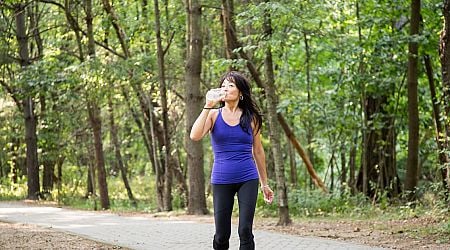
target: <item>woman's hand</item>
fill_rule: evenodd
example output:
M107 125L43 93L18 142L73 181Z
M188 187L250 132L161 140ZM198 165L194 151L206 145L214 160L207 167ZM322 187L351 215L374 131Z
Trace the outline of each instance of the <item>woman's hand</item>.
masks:
M218 88L216 89L211 89L206 93L206 97L205 99L206 101L205 106L209 108L212 107L213 107L219 102L224 101L226 94L226 93L222 88Z
M261 188L264 196L264 200L266 203L271 204L273 202L274 194L274 193L269 186L270 185L265 185L261 186Z

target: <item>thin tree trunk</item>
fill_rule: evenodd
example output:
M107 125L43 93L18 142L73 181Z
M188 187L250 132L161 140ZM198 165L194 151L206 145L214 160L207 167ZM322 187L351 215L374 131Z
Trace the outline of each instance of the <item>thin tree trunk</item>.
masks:
M53 145L58 142L51 141L47 141L45 145L43 146L42 151L42 155L44 159L42 160L43 170L43 181L42 185L43 193L46 195L50 194L53 189L53 185L54 185L53 181L54 171L56 160L53 153L56 149ZM43 122L48 122L46 121L47 115L47 107L45 98L42 94L40 98L41 113L40 117ZM47 125L42 129L42 134L50 135L56 132L51 128Z
M296 155L294 150L292 144L288 143L287 147L288 147L290 171L290 181L293 187L297 187L298 185L297 166L295 157Z
M170 143L168 117L167 91L166 84L165 70L164 53L162 46L161 30L160 19L160 12L159 7L158 0L154 0L155 20L156 41L157 49L158 73L158 77L160 85L161 104L163 125L164 145L165 146L164 153L164 160L165 164L164 169L164 211L172 211L172 191L173 173L170 161L171 147Z
M440 56L442 68L443 86L442 85L443 93L443 98L444 108L445 114L447 118L447 122L449 121L448 119L450 116L450 0L444 0L443 12L444 20L444 27L441 33L440 40ZM446 123L447 137L450 137L450 127L449 123Z
M310 51L308 39L308 34L305 32L303 32L304 37L305 53L306 53L305 60L305 69L307 88L307 102L308 108L312 107L311 106L311 84L310 67L311 69L310 62ZM310 160L312 165L314 165L314 151L312 146L313 142L314 134L314 127L312 121L312 114L310 114L307 119L306 123L307 139L307 148L308 156ZM309 179L311 184L311 176ZM312 109L308 109L311 111Z
M355 137L352 139L350 152L349 159L349 172L348 185L352 194L355 194L356 192L356 177L355 179L356 173L356 162L357 148L358 136L356 135L352 135ZM355 110L354 113L356 114Z
M102 125L100 113L100 109L96 103L92 101L88 101L88 106L89 119L93 132L94 144L96 164L97 170L97 176L99 189L100 199L102 209L109 209L110 205L107 186L105 165L103 148L102 137Z
M223 29L225 48L225 55L227 59L231 59L233 60L237 59L237 55L233 52L233 49L237 47L231 34L232 34L232 30L235 30L234 17L233 19L234 7L233 0L222 0L222 13L221 17L223 25L222 24ZM230 70L234 69L230 65Z
M110 205L106 176L102 136L102 123L100 111L100 108L96 102L92 98L94 97L88 97L87 105L90 124L92 129L94 141L95 153L97 172L99 191L100 197L100 201L102 209L109 209ZM92 0L85 0L86 12L86 18L88 41L88 52L89 56L93 59L95 58L95 43L93 31Z
M53 184L54 168L56 160L54 156L56 149L54 145L57 143L49 139L41 149L40 156L42 162L43 168L43 177L42 175L43 183L43 194L42 198L47 199L47 197L53 189ZM28 18L30 21L30 26L29 30L31 31L34 42L35 46L30 46L30 54L34 58L42 59L43 55L43 43L42 39L40 35L39 20L40 15L39 4L38 2L32 2L28 8L33 11L28 11ZM40 117L42 122L46 123L47 116L45 93L40 93L40 100L41 112ZM48 126L42 126L43 128L41 134L52 134L56 133L55 129L49 124L45 124Z
M130 57L130 53L126 41L126 35L118 21L119 19L114 9L111 5L109 0L102 0L103 6L105 10L111 18L111 22L113 26L122 48L124 55L125 59Z
M438 157L441 168L440 167L442 178L442 182L444 187L446 191L446 195L448 198L448 192L449 184L447 181L447 169L445 166L450 163L450 159L445 152L448 144L447 139L445 135L445 130L442 125L441 118L441 113L439 101L436 94L436 89L434 81L434 75L431 62L429 55L424 55L424 62L430 90L432 104L433 110L433 114L435 127L437 150L438 148Z
M61 192L62 186L62 166L65 160L65 158L66 157L62 156L58 159L56 167L57 169L56 183L57 187L57 199L59 205L60 203Z
M335 155L334 147L332 150L330 159L328 168L330 169L330 192L333 193L334 191L334 162L335 158L334 153Z
M443 107L446 119L445 118L444 124L446 133L445 133L444 137L446 137L446 152L450 152L450 144L449 140L450 136L450 0L444 0L443 8L444 26L440 36L440 45L439 49L441 65L442 77ZM450 193L450 164L448 164L446 168L447 176L446 175L447 183L447 192Z
M206 205L204 168L203 159L203 147L201 141L196 142L189 139L189 132L196 119L196 114L200 113L202 106L203 97L200 92L200 80L202 64L202 53L203 45L201 27L201 4L199 0L188 0L187 12L189 21L187 35L190 39L187 48L187 58L185 78L186 78L185 92L186 110L186 137L185 141L186 145L187 161L189 184L189 191L188 214L204 214L208 213Z
M157 126L154 115L154 110L153 103L148 99L149 113L149 118L150 134L152 139L151 141L152 143L153 155L155 170L156 190L158 211L164 211L164 170L161 159L158 149L158 142L157 138L158 134L155 127Z
M341 192L342 194L345 190L345 186L349 184L346 183L347 179L347 169L346 162L347 164L346 157L346 143L344 142L342 142L341 149L340 148L341 160L341 173L340 180Z
M360 89L361 87L360 105L364 112L360 112L361 116L361 120L363 124L364 129L362 131L362 138L361 161L361 167L359 173L358 179L355 179L355 189L361 187L362 194L368 194L368 179L367 175L368 169L367 165L368 165L366 156L369 144L368 141L368 134L369 134L367 130L369 117L367 117L367 108L369 101L368 97L367 97L364 83L359 83L361 84ZM361 23L360 13L359 0L357 0L355 5L356 9L356 17L358 21L358 41L361 45L363 41ZM359 60L358 72L361 76L364 72L365 67L363 54L361 54Z
M266 82L265 88L268 105L269 136L271 144L271 148L273 153L275 166L275 171L277 182L278 205L279 213L279 218L278 225L288 225L292 222L289 215L288 200L283 158L281 150L280 133L279 124L277 121L277 112L278 98L276 94L276 90L271 48L269 44L266 49L264 64L265 68ZM264 31L267 38L270 39L272 34L272 30L270 14L266 12L264 20Z
M137 207L137 202L133 195L127 176L127 173L126 168L124 165L123 159L121 153L121 149L117 132L117 127L115 123L114 114L114 109L112 101L111 96L109 96L108 105L109 105L111 137L113 143L115 155L118 167L121 173L122 179L125 187L127 191L127 194L131 203L133 207Z
M88 184L88 190L87 197L88 199L91 195L94 202L94 211L98 210L97 203L96 182L96 166L95 153L93 149L92 150L93 144L91 142L87 144L88 154L89 159L88 164L89 169L88 170L88 182L90 185ZM89 189L90 187L92 189L90 191Z
M405 190L409 192L409 199L415 199L415 192L418 182L419 166L418 161L419 147L419 125L418 102L418 47L419 47L418 43L414 41L410 41L409 44L408 73L408 126L409 130L408 137L408 151L407 168L405 182ZM420 11L420 0L412 0L411 7L410 36L419 35Z
M27 199L36 200L39 198L40 187L39 178L39 171L37 147L37 138L36 131L37 119L34 113L34 101L32 96L26 96L22 101L23 112L24 116L25 128L26 156L27 175L28 177L27 182L28 190ZM19 48L19 59L22 70L27 70L27 67L31 64L28 46L28 38L26 24L26 4L19 3L14 5L14 9L16 26L16 36ZM24 91L28 93L28 90Z
M25 131L26 153L26 159L28 182L28 193L27 198L33 200L37 200L39 197L40 188L39 177L39 171L37 150L37 146L36 125L37 121L34 112L34 102L31 96L24 100L23 104L25 121Z
M70 12L72 8L71 4L72 4L71 0L64 0L64 12L67 20L75 35L76 40L77 44L79 59L81 61L85 61L83 49L82 36L80 33L82 33L82 32L79 27L77 22Z

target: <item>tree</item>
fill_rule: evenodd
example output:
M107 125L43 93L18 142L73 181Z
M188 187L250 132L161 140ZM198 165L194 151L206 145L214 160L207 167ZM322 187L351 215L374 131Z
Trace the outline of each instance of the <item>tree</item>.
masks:
M102 120L100 107L95 99L95 96L91 96L88 92L87 101L87 106L90 124L92 128L94 142L95 152L96 165L101 207L104 209L109 209L110 205L106 175L104 155L103 147L102 134ZM95 49L95 43L93 30L93 23L92 0L85 0L86 16L87 33L88 41L88 54L91 62L91 66L95 65L96 54Z
M37 200L40 192L38 156L37 151L37 137L36 132L37 118L35 115L35 101L32 95L31 87L24 87L25 96L24 96L20 106L23 110L25 122L26 159L28 182L28 194L27 198L33 200ZM27 32L27 23L26 23L28 11L32 11L26 3L19 2L13 5L16 24L16 36L19 48L19 61L22 68L22 72L26 73L27 67L31 65L31 61L29 51L29 35ZM23 86L30 86L26 82Z
M163 195L164 209L166 211L172 211L172 192L173 172L173 168L170 160L172 151L171 151L169 131L168 109L167 98L167 92L165 66L165 51L163 50L162 43L161 33L160 14L158 0L154 0L155 20L156 41L157 49L158 75L159 85L159 89L161 97L161 101L162 115L163 124L164 152L164 197Z
M395 44L389 44L389 46L380 46L376 45L369 48L370 52L360 55L357 70L358 74L356 87L360 90L361 109L363 114L361 127L362 139L361 145L362 149L361 164L356 183L357 190L374 199L378 199L380 195L386 194L390 197L395 197L401 192L399 179L397 175L397 167L395 145L396 142L395 109L389 109L392 102L399 102L393 98L393 93L402 90L396 86L402 86L403 79L397 77L393 78L385 73L388 69L392 71L401 71L402 69L395 60L396 49ZM378 30L380 36L385 35L387 31L382 26L372 23L367 27L363 26L361 22L358 22L358 41L363 48L368 45L373 45L366 41L365 31ZM358 3L356 6L356 16L358 20L362 19L360 12L361 8ZM386 42L381 38L376 38L380 40L374 39L376 44L382 44ZM383 23L389 22L396 23L392 21L393 17L387 16ZM399 33L399 30L391 23L391 29ZM383 64L386 60L390 60L389 66ZM366 62L371 60L371 64Z
M278 98L276 91L274 72L274 68L270 43L270 39L272 34L271 17L266 9L264 12L264 32L269 43L266 49L264 62L266 82L265 87L266 95L268 102L268 107L269 135L271 143L271 148L274 158L275 168L275 172L277 180L278 205L279 211L279 218L278 225L288 225L292 223L289 214L287 191L284 165L281 148L281 144L280 140L281 136L280 126L278 122L277 112Z
M405 190L411 192L408 195L410 199L414 198L418 181L419 167L418 161L419 149L419 125L418 102L418 48L419 46L417 40L414 39L419 35L420 13L420 0L413 0L411 3L411 10L410 31L411 39L409 43L408 72L408 128L408 154L407 169L405 181Z
M443 6L444 26L441 32L440 37L440 42L439 53L441 65L442 79L443 106L446 119L444 119L445 133L443 136L446 147L444 151L447 155L450 150L450 145L449 141L450 135L450 94L450 1L445 0ZM447 166L442 166L444 174L443 178L446 179L446 183L448 192L450 193L450 166L448 163Z
M188 18L187 29L187 57L185 79L186 77L185 91L186 111L186 137L185 141L187 156L187 163L189 182L189 191L188 214L206 214L208 211L206 207L205 186L205 180L203 166L203 147L201 141L196 142L189 139L189 134L193 124L196 119L196 115L201 111L203 97L200 92L200 82L202 63L202 51L203 47L201 25L201 4L199 0L186 0L186 7Z
M434 123L436 131L435 130L436 136L435 135L438 152L438 155L442 179L443 186L445 190L448 199L448 191L447 170L446 165L450 164L450 160L449 156L445 153L447 146L447 139L445 135L445 126L442 125L442 121L440 103L437 96L436 92L436 88L434 80L434 75L431 60L429 55L425 55L423 58L424 60L425 68L429 84L432 105L433 109Z

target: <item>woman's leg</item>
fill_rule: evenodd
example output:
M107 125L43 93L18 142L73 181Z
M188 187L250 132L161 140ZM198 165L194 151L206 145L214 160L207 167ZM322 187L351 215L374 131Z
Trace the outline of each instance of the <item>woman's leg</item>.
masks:
M240 241L240 250L251 250L255 249L254 238L252 231L253 222L255 211L256 203L258 192L258 182L257 178L256 180L247 181L241 185L238 191L239 213L239 226L238 230Z
M214 209L215 229L216 231L214 236L213 245L213 249L220 249L220 250L229 248L229 241L231 233L231 218L236 190L236 185L232 184L213 184L213 199Z

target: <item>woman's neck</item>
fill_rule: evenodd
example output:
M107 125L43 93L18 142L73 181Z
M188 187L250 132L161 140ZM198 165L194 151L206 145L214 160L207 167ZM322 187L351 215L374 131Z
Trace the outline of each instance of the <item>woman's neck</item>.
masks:
M225 106L223 106L231 112L234 113L238 111L239 111L238 102L225 102Z

